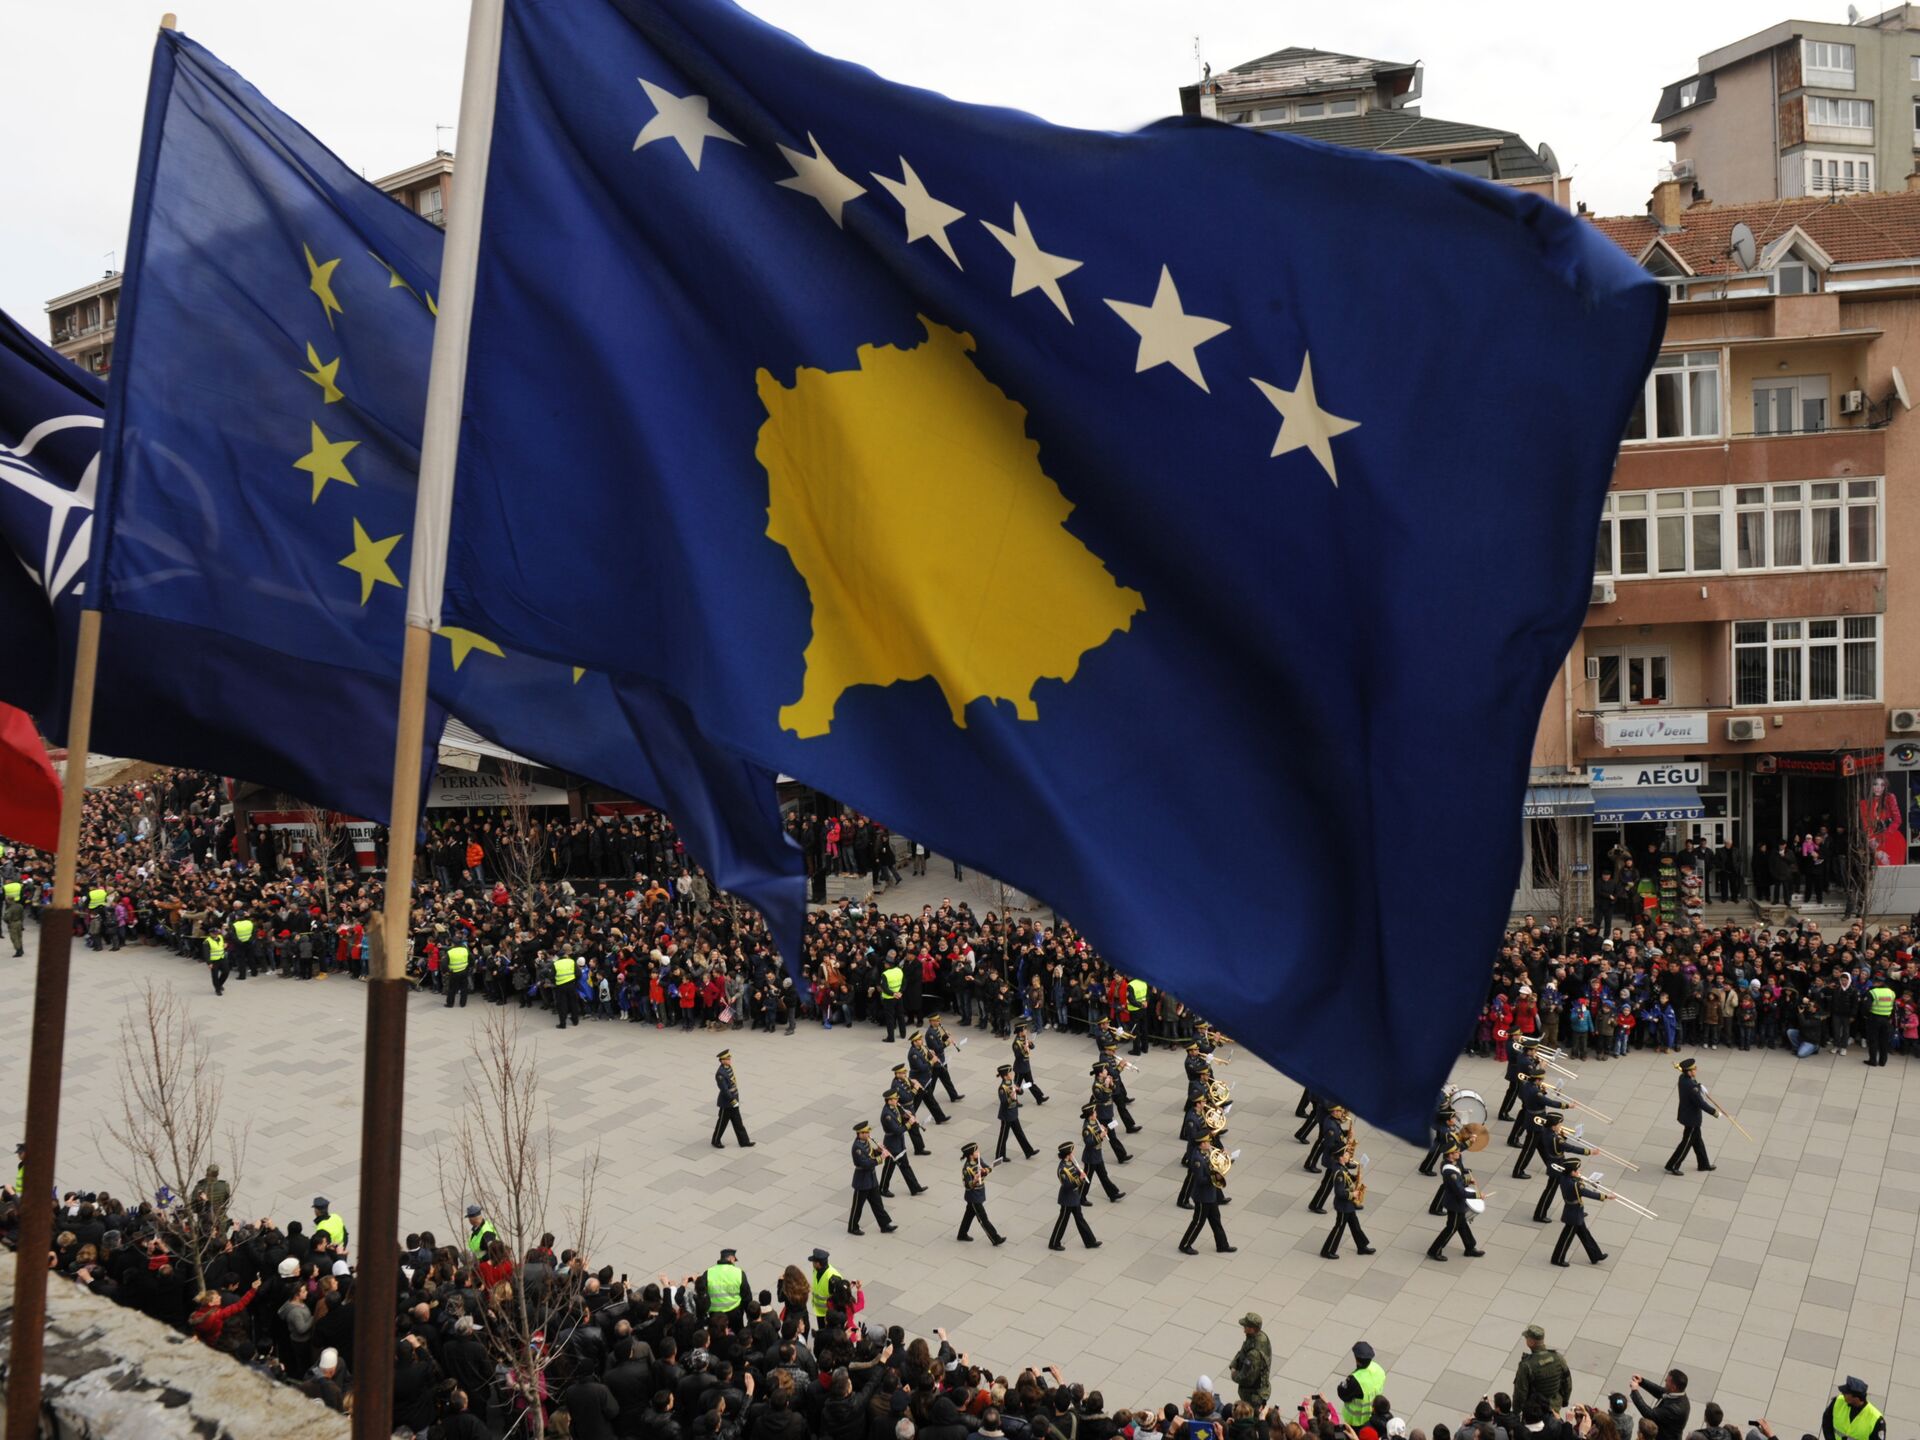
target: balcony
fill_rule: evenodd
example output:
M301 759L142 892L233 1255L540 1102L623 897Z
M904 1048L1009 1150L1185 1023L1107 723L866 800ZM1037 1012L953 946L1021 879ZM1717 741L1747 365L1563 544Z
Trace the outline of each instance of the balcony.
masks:
M1599 764L1644 758L1670 758L1675 755L1732 757L1816 750L1877 749L1885 744L1886 707L1880 701L1762 707L1705 702L1581 711L1573 730L1576 763ZM1623 716L1662 717L1676 738L1663 742L1610 746L1602 742L1598 720ZM1729 719L1759 718L1759 739L1729 740Z

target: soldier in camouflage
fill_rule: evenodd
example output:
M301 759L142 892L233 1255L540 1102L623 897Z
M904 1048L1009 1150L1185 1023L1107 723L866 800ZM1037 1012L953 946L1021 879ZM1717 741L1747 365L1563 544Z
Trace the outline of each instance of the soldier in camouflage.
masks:
M1515 1412L1524 1412L1530 1400L1539 1399L1555 1414L1570 1404L1572 1381L1570 1369L1560 1353L1545 1345L1545 1331L1535 1323L1526 1327L1522 1335L1528 1351L1518 1363L1512 1388Z
M1239 1399L1254 1407L1256 1414L1264 1410L1270 1397L1271 1346L1269 1338L1264 1334L1262 1316L1250 1312L1243 1316L1241 1324L1246 1337L1229 1367L1229 1376L1237 1384Z

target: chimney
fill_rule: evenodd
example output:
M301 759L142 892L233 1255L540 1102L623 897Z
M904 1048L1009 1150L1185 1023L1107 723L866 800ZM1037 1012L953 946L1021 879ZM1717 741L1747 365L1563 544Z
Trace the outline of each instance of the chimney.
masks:
M1662 232L1680 229L1683 205L1682 196L1682 182L1676 179L1664 179L1657 183L1653 190L1648 213Z
M1906 178L1905 187L1908 193L1920 192L1920 171L1909 172Z

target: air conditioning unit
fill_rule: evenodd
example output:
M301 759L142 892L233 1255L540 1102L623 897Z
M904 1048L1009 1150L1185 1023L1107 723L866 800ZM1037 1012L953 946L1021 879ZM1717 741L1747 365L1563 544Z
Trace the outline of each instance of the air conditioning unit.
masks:
M1617 597L1614 582L1606 580L1597 580L1593 582L1590 599L1590 605L1612 604Z
M1669 167L1673 180L1694 180L1696 173L1694 159L1674 160Z
M1729 718L1726 723L1726 737L1729 741L1742 742L1758 740L1764 738L1766 727L1765 718L1758 716Z
M1843 415L1855 415L1863 412L1865 408L1865 393L1857 389L1843 392L1839 401L1839 413Z
M1893 734L1920 734L1920 708L1901 708L1891 710L1889 716L1889 732Z

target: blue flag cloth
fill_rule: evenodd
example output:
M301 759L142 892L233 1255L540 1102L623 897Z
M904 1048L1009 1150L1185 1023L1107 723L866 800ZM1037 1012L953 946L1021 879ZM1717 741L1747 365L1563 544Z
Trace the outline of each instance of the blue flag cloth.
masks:
M1586 614L1594 529L1624 423L1656 350L1665 308L1659 287L1582 220L1531 196L1420 164L1193 121L1126 135L1072 132L1021 114L955 103L819 55L721 0L508 0L485 197L444 614L520 648L662 682L713 737L1049 900L1125 971L1157 982L1297 1077L1404 1136L1424 1135L1435 1095L1469 1031L1518 869L1522 788L1543 698Z
M224 742L240 735L257 752L216 766L364 816L385 817L389 804L407 563L442 244L441 232L360 178L202 47L175 32L162 32L155 52L102 464L101 538L93 560L105 636L129 632L191 673L215 703ZM449 711L505 748L666 808L718 884L754 900L796 947L805 894L799 855L783 833L772 774L705 742L684 706L644 686L618 695L605 675L512 651L478 631L449 627L435 639L428 738L436 742Z

